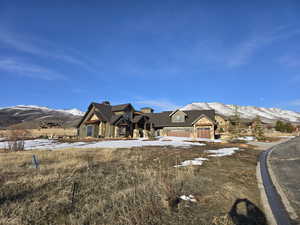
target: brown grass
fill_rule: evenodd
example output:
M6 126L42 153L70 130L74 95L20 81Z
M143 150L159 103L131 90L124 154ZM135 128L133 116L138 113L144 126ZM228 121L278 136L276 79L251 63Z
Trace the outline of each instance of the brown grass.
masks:
M230 157L216 158L211 158L201 166L174 168L173 166L184 160L199 157L206 157L205 149L218 149L222 144L211 144L207 146L186 148L156 147L150 147L127 149L74 149L58 151L32 151L5 153L0 153L0 224L10 225L17 224L68 224L72 225L87 224L126 224L130 225L145 224L228 224L233 224L227 214L235 200L239 198L246 198L259 206L259 194L256 183L255 172L258 150L247 150L241 151ZM178 196L193 194L198 201L195 203L184 201L179 201ZM34 153L41 163L39 169L32 168L31 158ZM72 204L72 190L74 183L78 184L78 189L75 193L74 204Z

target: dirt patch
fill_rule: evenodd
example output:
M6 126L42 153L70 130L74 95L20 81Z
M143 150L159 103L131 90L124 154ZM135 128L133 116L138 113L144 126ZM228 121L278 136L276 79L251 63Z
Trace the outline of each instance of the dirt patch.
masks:
M226 157L209 157L205 150L210 150L227 147L237 147L218 143L211 143L206 146L196 146L183 148L167 147L149 147L126 149L78 149L59 151L32 151L8 153L2 153L0 159L0 220L0 224L108 224L165 224L198 224L234 224L228 213L237 199L247 199L260 208L259 193L256 182L255 169L259 151L248 148ZM178 168L173 167L183 161L206 156L209 160L201 166L193 166ZM40 161L40 169L31 168L31 158L34 153ZM182 200L183 195L187 196L192 195L196 201Z

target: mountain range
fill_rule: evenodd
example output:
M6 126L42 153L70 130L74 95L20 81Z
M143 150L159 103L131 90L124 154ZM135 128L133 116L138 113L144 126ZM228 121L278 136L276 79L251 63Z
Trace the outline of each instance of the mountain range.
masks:
M287 122L295 123L296 124L300 124L300 113L295 112L287 110L283 110L278 108L269 108L250 106L239 106L233 105L214 102L212 103L197 102L186 105L180 109L184 110L201 110L214 109L216 113L224 117L229 117L234 115L237 108L238 113L243 120L253 120L257 116L259 116L263 122L268 123L274 123L279 120Z
M17 106L0 108L0 129L7 128L20 128L25 129L36 128L40 128L41 121L44 122L48 122L61 124L63 128L75 127L82 117L84 113L79 110L75 109L66 110L56 109L50 109L50 108L31 105L19 105Z

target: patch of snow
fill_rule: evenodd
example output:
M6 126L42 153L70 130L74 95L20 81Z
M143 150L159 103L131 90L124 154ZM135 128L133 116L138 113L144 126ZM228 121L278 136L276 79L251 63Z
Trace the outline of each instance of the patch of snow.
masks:
M209 160L206 158L196 158L192 160L187 160L182 162L178 165L177 165L173 167L182 167L194 165L202 165L204 161Z
M211 157L220 157L232 155L237 151L240 149L235 147L233 148L226 148L215 150L207 150L204 152L211 153L215 153L213 154L208 156Z
M295 138L295 136L278 136L281 138Z
M181 195L179 198L183 200L193 202L197 202L197 201L194 196L190 194L191 195L185 196L187 195Z
M207 157L219 157L228 156L234 154L237 150L238 152L239 148L221 148L223 149L211 150L206 150L205 152L209 153L213 153L215 154L211 154ZM204 161L210 160L206 158L195 158L191 160L186 160L182 162L178 165L173 166L176 167L174 168L181 167L196 165L202 165Z
M184 137L168 136L161 136L160 135L159 140L163 141L164 140L184 141L195 141L210 142L214 142L219 143L223 141L221 140L213 140L205 138L198 138Z
M64 143L53 140L43 139L38 139L34 140L25 140L25 149L28 150L40 149L41 150L53 150L57 149L78 148L130 148L134 147L157 146L171 146L178 147L199 146L203 146L206 144L200 143L187 142L178 140L167 140L163 141L159 139L160 140L149 141L145 141L141 139L137 140L111 140L95 142L86 142ZM0 142L0 149L5 148L6 142Z
M246 136L244 137L240 137L236 139L239 140L250 141L254 141L257 139L255 137L251 136Z

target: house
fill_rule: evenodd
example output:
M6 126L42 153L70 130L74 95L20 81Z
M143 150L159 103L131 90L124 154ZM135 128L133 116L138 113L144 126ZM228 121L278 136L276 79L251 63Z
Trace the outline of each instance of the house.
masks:
M217 114L216 113L215 118L217 125L216 133L220 135L226 133L230 132L229 131L230 124L230 120L223 116L219 114Z
M215 137L216 122L215 121L215 110L186 110L188 111L178 109L174 111L166 111L158 113L144 113L149 119L150 124L152 124L152 128L155 130L157 135L168 136L188 137L201 138L205 138L214 139Z
M142 113L136 111L130 103L118 105L112 105L107 101L100 103L96 103L94 102L90 104L87 111L77 126L78 132L78 136L81 138L91 137L96 138L108 138L129 137L133 137L134 132L136 135L143 136L144 132L142 131L145 129L150 129L149 118Z
M81 138L91 137L96 138L108 138L131 137L135 138L144 137L150 137L150 134L155 135L189 137L196 137L214 139L216 126L215 115L215 110L193 110L183 111L179 109L172 111L166 111L155 114L153 109L148 107L143 108L139 111L136 111L130 103L118 105L112 105L107 101L100 103L96 103L94 102L90 104L87 111L80 122L77 127L78 131L78 136Z

